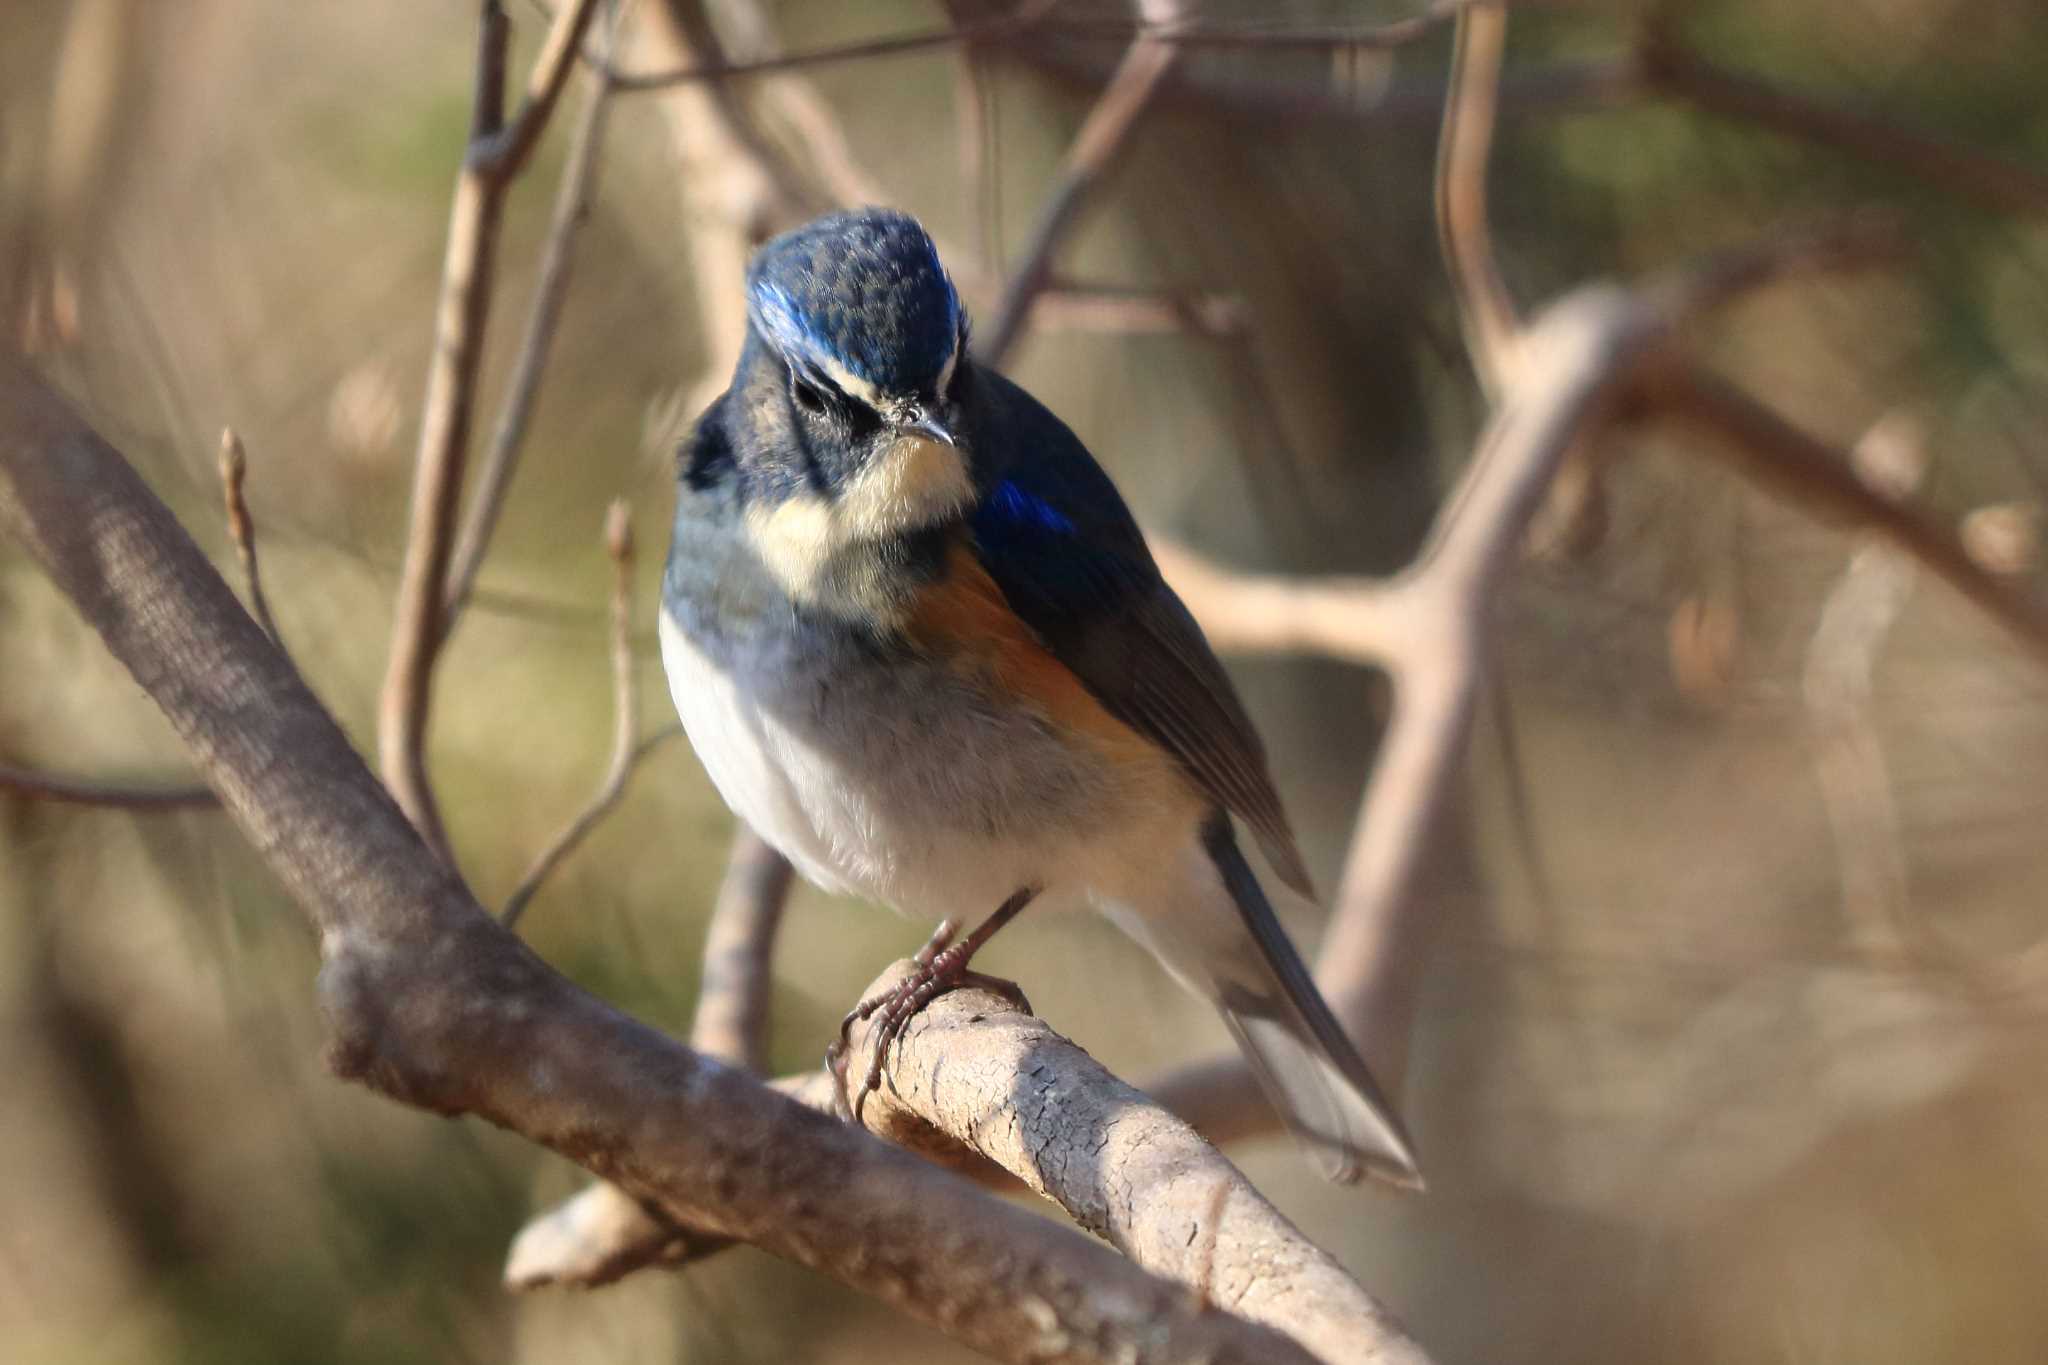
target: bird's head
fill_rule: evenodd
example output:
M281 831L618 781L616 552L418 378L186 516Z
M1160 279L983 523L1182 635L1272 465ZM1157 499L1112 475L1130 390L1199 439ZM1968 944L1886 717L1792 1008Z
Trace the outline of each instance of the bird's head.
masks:
M828 496L870 472L875 463L906 454L906 443L926 443L955 451L951 463L961 464L958 424L967 330L964 309L929 236L912 217L894 210L870 208L823 217L767 243L750 266L747 282L749 322L779 368L790 436L803 445Z
M760 558L793 596L817 602L842 597L844 577L872 559L862 547L886 546L942 528L967 513L976 497L963 409L971 384L965 313L930 238L912 217L892 210L871 208L822 217L763 246L746 276L749 337L725 411L728 440L743 473L748 533Z

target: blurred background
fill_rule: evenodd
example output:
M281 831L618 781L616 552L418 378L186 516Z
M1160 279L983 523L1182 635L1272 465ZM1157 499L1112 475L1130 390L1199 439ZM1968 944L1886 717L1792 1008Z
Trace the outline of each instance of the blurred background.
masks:
M1975 611L1884 552L1742 486L1685 438L1648 425L1603 442L1603 494L1538 538L1493 613L1503 647L1433 883L1406 1102L1433 1184L1424 1200L1325 1188L1281 1137L1236 1153L1262 1188L1394 1305L1440 1361L2037 1361L2048 1335L2048 959L2048 675ZM397 1108L323 1072L312 941L275 882L218 813L124 814L0 795L0 1353L14 1361L898 1361L966 1358L846 1291L746 1249L595 1293L508 1296L497 1281L511 1234L581 1175L514 1138ZM0 255L6 323L227 565L213 453L224 424L242 433L268 593L296 663L363 746L371 746L451 186L469 115L475 5L7 0L0 68ZM1679 0L1659 6L1514 7L1492 183L1502 269L1525 309L1591 277L1637 278L1800 216L1882 204L1910 224L1909 261L1780 287L1701 328L1703 354L1792 420L1919 490L1997 572L2031 577L2048 454L2048 246L2040 207L1955 188L1625 76L1648 24L1699 62L2048 173L2048 10L2027 0ZM1230 564L1297 571L1387 572L1409 558L1484 416L1434 241L1431 171L1448 29L1396 51L1246 46L1191 52L1057 263L1063 279L1205 300L1224 325L1189 329L1132 307L1046 306L1010 366L1090 443L1148 524ZM609 740L602 508L627 496L639 536L643 727L671 719L650 630L675 440L733 354L745 229L702 86L615 99L596 196L519 481L436 688L433 771L464 872L492 904L597 783ZM1121 39L1065 35L932 47L737 84L773 140L827 193L886 199L929 222L983 320ZM624 805L545 887L523 924L538 950L596 992L668 1029L688 1029L703 925L731 822L682 743L647 763ZM0 546L0 761L99 778L176 780L185 760L147 701L12 546ZM1132 1080L1228 1045L1213 1019L1102 923L1022 921L986 955L1057 1026ZM1389 696L1370 673L1318 661L1233 660L1321 885L1333 885ZM840 1011L926 927L799 889L777 960L775 1069L814 1067ZM937 5L722 0L707 7L735 54L814 49L946 24ZM510 201L480 426L503 395L583 78ZM1186 11L1214 25L1373 24L1401 5L1194 0ZM513 0L515 73L528 66L546 15ZM1061 17L1129 20L1105 0L1070 0Z

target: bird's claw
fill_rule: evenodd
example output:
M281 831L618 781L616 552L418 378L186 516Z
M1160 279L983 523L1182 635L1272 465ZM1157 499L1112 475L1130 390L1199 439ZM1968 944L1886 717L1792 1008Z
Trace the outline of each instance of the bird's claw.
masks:
M837 1039L827 1052L826 1065L834 1079L836 1109L841 1116L860 1124L868 1095L880 1087L888 1050L900 1037L909 1020L940 995L965 986L986 988L1030 1014L1030 1003L1017 983L968 969L972 948L953 942L958 927L950 920L943 922L912 960L915 970L891 988L862 1001L843 1018ZM847 1071L853 1025L879 1015L869 1068L859 1090L849 1100Z

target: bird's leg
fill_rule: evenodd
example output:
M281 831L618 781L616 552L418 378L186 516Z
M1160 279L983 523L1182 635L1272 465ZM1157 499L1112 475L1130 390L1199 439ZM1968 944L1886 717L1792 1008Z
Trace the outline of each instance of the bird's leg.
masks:
M1036 896L1036 888L1026 887L1014 893L966 937L955 942L957 927L951 919L944 921L912 961L918 969L889 990L861 1002L843 1018L838 1041L828 1050L827 1065L835 1079L837 1106L842 1114L859 1122L867 1095L880 1086L886 1053L911 1018L939 995L967 985L979 987L1000 995L1028 1013L1031 1007L1017 983L968 970L973 955ZM853 1024L880 1014L871 1066L857 1095L848 1103L846 1065Z

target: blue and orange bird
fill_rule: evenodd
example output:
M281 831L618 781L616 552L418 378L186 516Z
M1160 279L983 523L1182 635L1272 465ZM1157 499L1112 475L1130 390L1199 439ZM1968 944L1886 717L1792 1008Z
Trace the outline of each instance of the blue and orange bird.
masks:
M1310 884L1250 720L1194 619L1164 582L1123 499L1074 433L1029 394L969 354L967 318L929 236L910 216L869 208L822 218L763 246L747 272L748 332L730 387L708 408L679 452L679 503L662 592L661 648L675 702L697 752L727 804L815 884L930 917L995 912L958 941L948 920L919 959L925 970L879 1007L890 1030L936 992L970 978L971 954L1022 908L1093 905L1154 953L1170 973L1217 1008L1280 1112L1332 1178L1420 1183L1404 1127L1309 978L1238 846L1231 818L1243 823L1282 882L1307 896Z

